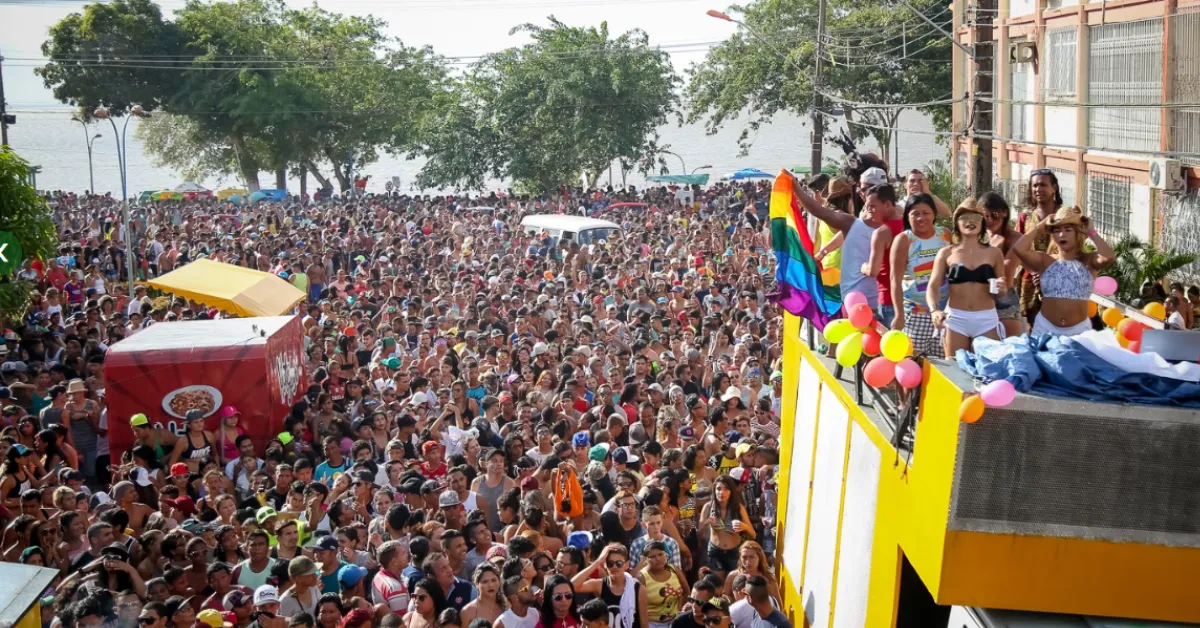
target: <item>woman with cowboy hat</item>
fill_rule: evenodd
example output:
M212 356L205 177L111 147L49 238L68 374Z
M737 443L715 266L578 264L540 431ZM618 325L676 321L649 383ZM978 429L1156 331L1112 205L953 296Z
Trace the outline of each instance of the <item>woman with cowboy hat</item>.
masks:
M1052 216L1047 217L1018 241L1014 251L1026 269L1040 275L1042 305L1034 321L1033 332L1072 336L1091 329L1088 306L1095 275L1115 262L1115 251L1090 226L1090 222L1078 207L1062 207ZM1047 253L1036 251L1033 245L1045 232L1049 234L1051 241ZM1086 252L1084 246L1089 238L1096 251Z
M963 201L953 214L952 245L941 249L938 253L925 296L934 325L947 330L944 339L944 350L946 358L952 358L958 349L971 349L973 339L981 336L999 340L1004 336L1004 327L1000 322L996 308L995 297L1007 291L1004 268L1004 253L999 249L989 245L984 224L984 215L972 197ZM939 301L943 279L950 284L946 308L942 309Z

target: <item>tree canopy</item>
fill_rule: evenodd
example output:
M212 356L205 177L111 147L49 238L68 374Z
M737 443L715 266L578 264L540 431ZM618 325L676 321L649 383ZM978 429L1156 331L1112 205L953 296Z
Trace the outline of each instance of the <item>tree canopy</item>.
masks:
M526 23L512 30L529 34L533 42L489 55L471 66L462 79L437 107L438 114L427 118L418 152L430 158L417 179L424 186L478 188L490 177L505 178L538 193L576 182L582 174L593 181L616 160L638 162L658 154L657 132L676 105L679 80L666 53L650 47L646 34L638 29L611 38L606 22L596 27L571 27L551 17L547 28Z
M0 148L0 231L12 233L19 245L25 260L46 259L56 254L57 246L56 228L45 200L37 192L29 181L30 168L28 163L6 145ZM12 321L22 317L30 302L29 298L35 286L13 274L0 276L0 327L5 320Z
M824 111L843 110L850 132L856 139L871 135L886 152L903 105L949 99L951 91L950 41L904 6L894 2L874 3L863 0L831 0L827 3L824 72L820 91L827 96ZM704 61L690 68L685 94L688 122L702 121L711 134L741 115L749 116L739 140L743 150L748 149L754 132L778 112L809 114L814 104L813 68L815 63L818 0L760 0L741 8L739 18L748 26L712 49ZM930 0L914 0L911 5L940 24L949 22L948 8ZM948 128L949 108L946 104L914 107L933 116L936 127ZM896 105L888 107L863 107L853 103ZM826 128L837 121L830 116L826 118Z

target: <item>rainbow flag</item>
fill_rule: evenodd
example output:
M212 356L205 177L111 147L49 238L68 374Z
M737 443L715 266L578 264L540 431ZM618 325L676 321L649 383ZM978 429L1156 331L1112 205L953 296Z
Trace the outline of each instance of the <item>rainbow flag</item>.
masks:
M822 285L822 268L813 255L814 245L802 216L800 206L793 187L793 180L790 174L783 170L773 184L769 208L771 239L777 262L776 279L778 286L777 302L790 313L808 320L821 330L840 311L842 298L839 285Z

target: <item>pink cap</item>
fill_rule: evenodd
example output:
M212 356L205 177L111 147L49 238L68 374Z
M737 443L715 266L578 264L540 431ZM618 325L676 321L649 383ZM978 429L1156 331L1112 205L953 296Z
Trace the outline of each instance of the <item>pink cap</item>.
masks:
M239 414L239 412L237 408L231 405L227 405L222 407L220 411L220 416L223 418L227 418Z

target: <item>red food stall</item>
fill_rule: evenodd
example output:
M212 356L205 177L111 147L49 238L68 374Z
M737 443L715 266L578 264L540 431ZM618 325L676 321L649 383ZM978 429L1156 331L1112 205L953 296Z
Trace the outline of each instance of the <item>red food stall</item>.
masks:
M260 456L271 438L281 432L288 413L308 385L303 365L304 345L302 325L298 316L280 316L158 323L115 344L106 355L105 370L110 446L114 462L133 444L134 436L128 422L133 414L145 413L153 423L182 434L186 412L197 407L205 412L205 429L216 430L219 424L218 409L229 404L241 411L240 426L252 437Z

